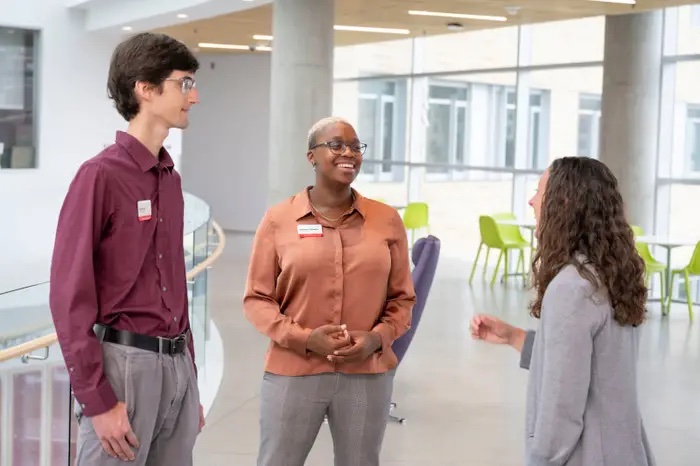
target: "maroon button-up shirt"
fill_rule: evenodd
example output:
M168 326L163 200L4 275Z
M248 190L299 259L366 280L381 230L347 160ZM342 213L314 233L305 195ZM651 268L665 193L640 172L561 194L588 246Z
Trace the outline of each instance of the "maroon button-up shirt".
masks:
M123 330L154 336L173 337L190 329L183 244L184 204L180 178L167 151L162 149L157 160L135 137L123 132L117 132L116 143L82 165L71 183L59 217L50 276L50 306L60 345L76 397L86 416L93 416L111 409L117 402L115 394L103 371L101 346L93 331L94 324L99 323ZM191 337L189 347L194 362L194 350Z

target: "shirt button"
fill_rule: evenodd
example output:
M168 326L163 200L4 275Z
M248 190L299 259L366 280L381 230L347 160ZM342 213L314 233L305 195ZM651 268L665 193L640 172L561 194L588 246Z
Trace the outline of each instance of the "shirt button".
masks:
M178 318L176 317L174 317L174 321L177 322L178 320Z
M161 218L163 217L159 218L159 222L163 223L161 222L163 222L163 218Z
M163 286L162 289L163 292L167 292L167 287L165 286Z
M70 372L74 372L74 368L72 367L70 367L69 370Z
M81 404L82 409L83 408L86 408L86 405L85 404Z
M158 256L159 259L162 259L163 255L159 253Z

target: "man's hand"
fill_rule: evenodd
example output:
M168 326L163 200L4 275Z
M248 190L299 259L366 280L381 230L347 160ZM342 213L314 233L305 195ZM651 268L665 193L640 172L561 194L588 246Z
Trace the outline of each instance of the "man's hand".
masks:
M350 345L350 339L345 325L324 325L313 330L306 342L307 350L323 356L327 356L336 350L344 347Z
M201 432L205 425L205 418L203 405L200 404L200 408L199 427L199 431Z
M132 461L136 458L131 447L138 448L138 441L132 429L128 418L126 406L124 402L118 402L112 409L99 415L92 417L91 421L96 434L103 448L110 457L119 458L124 461Z
M382 340L380 335L376 332L358 331L349 331L351 345L347 347L336 350L333 354L328 356L329 361L341 363L360 362L365 360L376 351L382 347Z

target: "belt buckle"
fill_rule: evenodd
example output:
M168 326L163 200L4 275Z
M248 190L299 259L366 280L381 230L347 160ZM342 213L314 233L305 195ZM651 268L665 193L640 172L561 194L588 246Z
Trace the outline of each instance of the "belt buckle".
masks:
M184 334L171 339L162 337L158 337L158 350L160 354L164 354L173 355L177 354L181 352L185 349L187 341L187 336ZM170 343L168 350L169 351L165 351L165 341Z
M186 335L183 334L176 337L172 340L171 347L171 354L177 354L181 352L185 349L187 341Z

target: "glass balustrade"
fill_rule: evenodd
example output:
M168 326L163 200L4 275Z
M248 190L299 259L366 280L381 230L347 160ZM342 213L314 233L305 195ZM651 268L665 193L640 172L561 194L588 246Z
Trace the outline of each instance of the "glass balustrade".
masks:
M69 379L58 344L54 343L48 347L0 362L0 466L73 466L75 461L77 430ZM212 226L210 208L203 200L184 192L185 204L184 248L188 281L189 311L198 367L203 367L205 360L205 344L208 339L207 280L206 267L194 277L188 278L216 248L218 240ZM54 330L48 305L49 283L39 283L12 290L0 290L0 356L38 338L50 338Z

